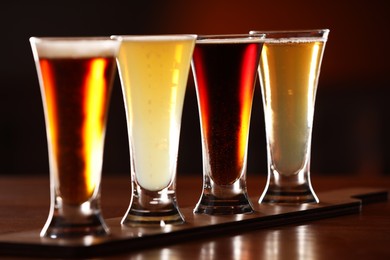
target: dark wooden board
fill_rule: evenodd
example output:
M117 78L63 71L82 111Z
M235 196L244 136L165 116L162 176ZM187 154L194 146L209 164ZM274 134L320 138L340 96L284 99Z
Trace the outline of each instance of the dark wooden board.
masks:
M4 234L0 236L0 255L14 255L36 257L59 257L63 258L72 257L87 257L107 255L116 253L160 246L202 237L211 237L234 232L239 233L255 229L268 228L295 223L302 223L318 219L358 213L365 204L388 200L388 191L384 189L377 189L358 188L333 191L318 194L321 202L317 204L293 205L260 205L253 201L256 212L252 214L244 214L229 216L218 216L198 215L192 214L192 208L185 208L181 210L187 222L182 225L158 227L124 227L120 225L121 218L116 218L105 220L111 231L111 235L105 238L67 239L40 239L39 234L40 230Z

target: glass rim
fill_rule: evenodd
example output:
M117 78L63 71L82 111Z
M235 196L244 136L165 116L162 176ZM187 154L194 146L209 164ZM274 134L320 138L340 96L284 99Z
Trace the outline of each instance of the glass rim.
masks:
M198 35L194 34L160 34L156 35L112 35L109 37L113 40L120 41L162 41L183 40L196 40Z
M72 42L91 41L112 41L112 39L108 36L68 36L70 37L66 36L52 37L51 36L47 37L45 36L41 37L37 36L33 36L29 38L30 41L39 42L44 42L42 41L51 42Z
M120 43L108 37L101 36L103 37L30 37L29 39L35 61L41 58L78 58L103 57L109 57L116 56Z
M265 35L265 41L269 40L270 39L287 39L291 38L293 39L297 38L318 39L327 40L330 30L328 29L305 29L303 30L266 30L262 31L258 30L252 30L248 33L251 34L257 34L261 33Z
M227 34L205 35L198 35L196 43L230 43L251 42L263 42L265 38L265 34L263 33L259 33L255 32L251 34Z

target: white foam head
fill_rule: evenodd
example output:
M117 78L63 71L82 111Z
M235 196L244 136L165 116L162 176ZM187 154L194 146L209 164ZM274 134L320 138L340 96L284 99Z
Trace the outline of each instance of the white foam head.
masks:
M77 58L100 57L115 57L119 48L119 43L107 37L95 37L77 38L73 37L65 38L41 38L31 37L30 41L34 54L35 58Z
M175 34L170 35L169 34L165 35L112 35L111 38L120 41L124 42L128 41L137 42L141 42L168 41L195 41L197 35L193 34L181 34L173 35Z
M298 30L276 31L250 31L250 34L257 34L262 33L266 35L265 42L268 43L298 43L321 42L326 42L329 34L329 29L316 29L314 30Z
M314 37L308 38L310 37L304 38L305 37L300 38L296 38L293 37L289 38L269 38L265 39L265 43L284 44L298 44L316 42L324 42L327 40L319 37L316 38Z

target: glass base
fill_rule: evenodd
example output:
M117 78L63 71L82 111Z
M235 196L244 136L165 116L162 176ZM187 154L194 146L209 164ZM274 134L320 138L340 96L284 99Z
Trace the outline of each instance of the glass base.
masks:
M278 189L267 189L269 190L265 191L259 200L259 203L266 203L289 204L295 204L312 203L316 203L320 202L316 195L312 190L290 190L286 191Z
M78 238L88 236L105 236L109 234L109 230L102 217L99 210L91 208L91 202L87 202L80 205L61 205L61 207L55 207L50 214L45 226L42 230L40 234L41 237L50 238Z
M125 217L122 219L121 224L128 226L133 226L154 225L159 226L172 225L183 224L185 221L183 217L180 212L175 209L162 210L150 212L143 210L139 210L132 208L130 208Z
M204 177L203 191L202 195L193 212L197 214L222 215L242 214L254 212L253 208L250 202L246 191L246 187L245 178L238 179L234 184L228 185L219 185L213 182L211 178L207 176Z
M123 218L121 224L129 226L158 225L156 226L172 225L183 224L185 220L178 207L175 193L172 186L169 187L160 191L150 191L142 189L139 185L133 183L133 194L131 203L127 212Z
M318 203L319 199L312 188L309 177L308 171L303 171L296 175L286 176L279 175L274 172L272 176L268 180L266 187L258 202L261 203L293 204L314 203Z
M210 195L206 195L202 196L200 200L194 209L194 213L198 214L221 215L242 214L247 213L251 213L254 211L246 196L242 194L228 199L222 198L218 198L214 196Z

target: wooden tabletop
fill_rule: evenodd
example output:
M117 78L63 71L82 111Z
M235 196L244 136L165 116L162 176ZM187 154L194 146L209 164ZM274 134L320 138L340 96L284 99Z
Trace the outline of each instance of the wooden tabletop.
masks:
M211 235L203 238L189 239L162 246L150 245L150 248L118 253L114 252L102 259L279 259L390 259L390 201L364 205L360 213L350 214L336 217L266 228L241 231L237 230L223 234ZM48 215L49 205L49 175L33 176L0 176L0 235L11 235L17 232L33 230L40 230L44 224ZM128 206L130 198L130 180L128 175L115 175L103 174L101 195L103 216L107 219L122 217ZM336 189L368 187L390 189L390 177L375 177L341 176L333 175L329 177L312 175L313 186L317 193ZM177 196L180 207L194 207L201 193L202 178L201 174L188 176L179 174L177 180ZM265 184L264 176L249 175L248 180L248 193L253 198L258 198ZM21 259L17 257L0 255L0 259Z

